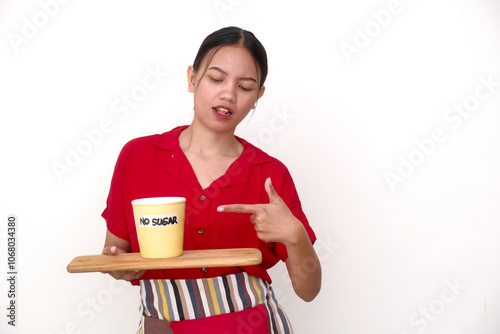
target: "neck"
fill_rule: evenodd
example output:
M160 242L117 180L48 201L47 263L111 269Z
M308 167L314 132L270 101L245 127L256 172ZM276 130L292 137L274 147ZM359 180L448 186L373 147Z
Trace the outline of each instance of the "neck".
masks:
M179 137L179 145L184 152L188 152L204 156L239 156L243 149L242 144L237 140L232 132L222 133L218 133L197 125L194 121L189 127L182 131Z

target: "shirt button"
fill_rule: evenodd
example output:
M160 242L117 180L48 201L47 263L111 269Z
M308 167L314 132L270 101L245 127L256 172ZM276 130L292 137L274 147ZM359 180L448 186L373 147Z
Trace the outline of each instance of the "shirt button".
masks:
M206 201L206 197L202 195L200 198L200 200L204 201L205 199Z
M198 229L198 233L200 234L204 234L204 232L205 232L203 228L199 228L201 229Z
M206 273L210 270L206 267L204 267L203 269L202 267L202 272L205 273Z

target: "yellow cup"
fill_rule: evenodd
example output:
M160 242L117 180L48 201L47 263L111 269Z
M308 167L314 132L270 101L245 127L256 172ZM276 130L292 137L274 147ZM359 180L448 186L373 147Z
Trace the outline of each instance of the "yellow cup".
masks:
M186 199L182 197L154 197L133 200L132 203L141 256L144 258L169 258L182 255L183 249L185 206Z

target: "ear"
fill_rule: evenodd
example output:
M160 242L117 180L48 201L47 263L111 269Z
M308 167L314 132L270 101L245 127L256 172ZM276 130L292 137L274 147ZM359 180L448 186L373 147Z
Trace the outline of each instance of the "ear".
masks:
M192 65L190 65L187 70L188 88L188 92L194 92L196 84L195 86L196 73Z
M265 90L265 86L262 86L260 89L258 96L258 100L259 99L264 95Z

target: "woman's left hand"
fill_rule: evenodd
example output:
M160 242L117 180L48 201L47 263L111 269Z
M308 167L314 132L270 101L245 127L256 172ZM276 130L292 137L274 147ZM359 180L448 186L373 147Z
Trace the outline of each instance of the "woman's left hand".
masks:
M285 262L294 290L300 298L306 301L312 301L317 295L321 288L321 266L318 258L305 229L301 222L294 216L285 203L277 193L271 183L270 177L265 182L265 188L270 200L270 204L235 204L219 206L217 210L221 212L252 213L250 219L253 224L259 238L266 242L281 242L287 247L288 257Z
M267 178L265 182L265 189L269 197L270 204L237 204L223 205L216 208L220 212L249 213L253 215L249 218L253 224L258 236L262 241L269 242L280 242L287 245L296 243L300 238L302 233L306 232L301 222L294 216L280 196L277 193L271 183L271 179Z

